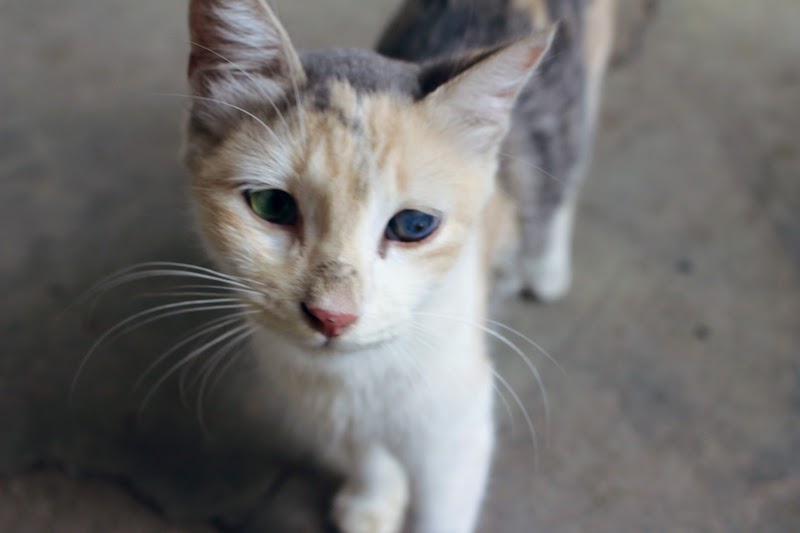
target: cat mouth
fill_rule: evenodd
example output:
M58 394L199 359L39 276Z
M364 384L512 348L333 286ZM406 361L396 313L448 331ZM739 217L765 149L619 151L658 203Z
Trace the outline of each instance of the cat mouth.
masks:
M382 337L368 340L354 338L350 335L345 335L339 336L330 336L316 335L312 342L312 348L315 355L327 355L331 356L340 355L355 354L373 349L391 341L391 338Z
M344 355L350 353L356 353L375 348L392 341L397 335L388 331L383 331L376 334L369 334L365 337L358 332L350 330L344 332L340 335L326 335L318 330L303 317L296 321L290 321L284 320L279 323L271 313L254 321L266 332L280 336L285 340L313 356L325 356Z
M356 352L366 348L366 346L348 339L341 336L322 336L322 339L318 338L314 340L315 350L320 353L335 354L340 354Z

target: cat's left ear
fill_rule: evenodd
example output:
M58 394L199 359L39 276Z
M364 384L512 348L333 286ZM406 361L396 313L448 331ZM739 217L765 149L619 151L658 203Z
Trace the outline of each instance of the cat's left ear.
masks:
M300 60L285 30L265 0L191 0L189 8L189 24L191 43L191 51L188 73L193 92L198 96L230 100L236 100L257 88L259 92L269 95L287 91L294 85L303 85L305 78Z
M495 155L511 124L512 112L516 99L534 72L549 48L556 31L555 27L548 31L525 38L501 48L472 59L468 67L453 78L441 84L421 101L422 105L426 106L426 113L443 132L455 138L469 152L484 156Z

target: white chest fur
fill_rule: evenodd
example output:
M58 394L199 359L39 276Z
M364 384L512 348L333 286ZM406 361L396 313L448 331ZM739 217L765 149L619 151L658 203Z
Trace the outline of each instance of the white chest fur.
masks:
M483 311L483 284L475 282L479 264L470 250L416 317L424 323L424 330L410 326L392 342L353 353L309 353L266 331L255 336L254 345L262 363L263 379L259 401L275 440L286 452L312 456L322 465L347 479L337 510L345 515L336 520L341 524L365 512L379 515L387 533L397 531L409 499L411 506L406 530L421 533L464 533L472 531L483 493L492 446L492 374L479 324Z

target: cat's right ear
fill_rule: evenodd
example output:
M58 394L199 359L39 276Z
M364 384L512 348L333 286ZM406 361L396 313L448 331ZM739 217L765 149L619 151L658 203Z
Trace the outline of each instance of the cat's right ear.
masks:
M452 77L441 82L441 66L433 65L433 69L423 72L428 78L421 80L424 88L427 83L435 89L423 99L422 103L427 109L428 114L441 129L461 143L464 148L470 152L483 155L495 155L511 124L512 113L517 97L549 49L557 30L555 26L546 31L524 38L509 45L480 54L465 61L465 67L446 69L445 73Z
M230 104L250 98L276 98L285 94L294 86L302 85L306 80L299 57L286 32L265 0L191 0L189 8L189 23L191 46L188 74L192 90L196 96L221 100Z

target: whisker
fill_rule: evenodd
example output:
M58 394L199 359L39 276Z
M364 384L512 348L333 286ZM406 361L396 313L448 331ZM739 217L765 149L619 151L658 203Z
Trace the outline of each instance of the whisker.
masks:
M540 390L545 413L545 426L546 430L549 429L550 423L550 412L549 401L543 381L538 370L535 366L518 347L505 337L502 335L486 327L484 331L491 336L497 339L507 346L521 358L531 372Z
M208 279L214 279L209 276L194 272L175 270L150 270L146 271L128 274L106 280L101 284L91 289L84 298L84 302L87 298L92 300L111 290L124 285L145 279L164 277L182 277ZM226 283L235 283L230 281L224 281ZM224 280L214 280L222 282Z
M246 283L250 283L258 285L263 285L262 283L252 279L226 274L213 269L188 263L169 261L152 261L150 262L144 262L129 266L116 273L119 274L133 271L144 268L151 269L175 268L183 270L193 270L213 276L215 280L220 281L226 280L231 281L238 282L240 286L247 287Z
M486 319L486 323L499 327L516 335L536 349L555 365L563 374L566 374L566 370L562 366L552 355L539 344L534 341L530 338L519 331L501 322L494 320Z
M534 454L534 471L538 471L538 437L534 425L528 412L519 396L513 388L503 376L499 372L492 368L491 370L495 378L505 387L520 410L526 423L532 443Z
M143 317L149 314L154 314L161 311L172 308L189 307L190 309L193 305L210 304L227 304L235 302L240 303L236 307L244 308L245 304L240 302L239 298L232 298L228 297L220 298L206 298L205 299L176 302L159 306L142 311L130 317L130 319L134 319L138 315ZM108 341L112 342L121 336L129 334L148 322L143 322L135 323L129 325L117 335ZM110 334L114 327L124 325L124 320L112 327L112 330L107 330Z
M557 182L561 183L565 183L565 180L559 178L548 172L542 168L523 158L510 154L503 152L499 152L498 155L517 161L526 165L541 173Z
M523 351L507 338L501 334L484 325L465 318L435 313L423 312L415 312L417 315L448 319L478 328L497 339L517 354L527 367L534 378L540 390L545 412L545 428L549 428L550 423L549 410L549 403L543 381L537 368L526 355Z
M172 290L185 290L189 291L196 290L238 292L253 292L259 295L258 291L253 291L248 289L244 289L227 285L201 284L187 284L183 285L178 285L169 288Z
M166 373L160 378L155 383L145 397L139 410L139 415L141 416L147 404L163 383L173 375L178 370L183 366L193 360L207 350L233 336L238 334L245 329L252 326L245 324L218 336L217 337L192 351L168 369Z
M511 406L505 396L492 379L492 388L499 398L502 404L510 422L512 431L514 431L516 426L516 421L512 411Z
M172 297L176 298L195 297L234 297L236 293L262 295L256 291L252 291L236 287L209 285L179 285L167 290L159 290L140 293L133 297L138 299L151 298L167 298Z
M168 262L150 262L131 266L118 271L98 282L78 297L72 305L67 308L83 304L116 287L129 283L153 277L185 277L202 279L222 283L236 288L240 292L252 293L256 295L261 294L249 287L245 282L263 285L258 282L244 278L237 278L219 273L215 271L194 265ZM195 269L197 272L186 269Z
M511 407L502 391L497 387L493 379L492 383L492 387L500 399L508 416L510 422L513 430L515 421ZM423 325L412 321L409 325L415 330L419 332L429 334L427 335L433 336L434 332L430 330ZM422 344L431 350L435 350L435 348L431 343L426 342ZM410 337L415 340L421 340L416 337Z
M218 52L195 41L190 40L190 44L206 51L225 61L244 75L256 88L260 89L262 96L266 98L283 123L288 132L290 129L289 125L283 114L275 103L271 96L267 92L263 90L257 79L250 73L246 71L237 64Z
M179 383L180 394L182 402L188 405L188 401L186 397L186 391L200 381L211 362L215 360L219 355L223 354L225 350L235 344L234 342L230 342L217 349L202 365L199 370L195 374L187 385L188 376L191 368L191 366L187 365L182 368Z
M133 297L138 299L147 298L186 297L230 297L231 293L227 291L212 292L210 291L152 291L150 292L141 293Z
M297 81L297 72L295 66L291 61L290 64L290 76L293 89L299 122L301 130L301 134L304 143L307 147L308 138L303 110L299 88Z
M169 97L179 97L211 102L224 106L229 107L241 112L254 120L268 131L276 142L280 144L281 140L280 137L261 119L251 112L241 107L218 99L207 97L177 93L166 93L156 92L155 95Z
M190 372L194 367L194 362L189 362L188 364L182 367L180 371L178 384L180 401L188 410L189 402L187 395L187 387L186 382ZM240 319L246 317L244 312L236 317ZM203 333L208 333L208 331ZM218 351L214 353L218 353Z
M99 298L105 293L120 286L145 279L163 277L182 277L206 279L235 285L228 290L256 295L261 295L256 291L254 291L239 283L227 280L218 280L202 273L197 273L189 271L171 270L149 270L136 273L131 273L107 279L94 287L78 299L74 305L79 305L87 301L91 301L93 306L97 298ZM88 311L91 315L93 311L93 307Z
M70 398L74 396L75 388L80 376L91 357L110 336L129 326L136 320L156 314L138 323L131 329L125 329L126 333L153 322L176 315L230 309L241 309L245 307L243 303L224 305L225 301L240 301L234 298L228 299L214 299L206 301L181 302L162 305L155 308L142 311L117 323L98 338L80 362L70 386ZM191 307L203 303L214 303L214 305ZM161 311L173 310L162 313Z
M223 367L221 368L212 384L211 384L209 393L210 395L213 391L219 384L224 374L228 371L235 361L246 352L242 350L236 354L230 357ZM260 326L253 326L249 331L248 336L250 336L258 330ZM241 342L247 338L246 336L238 342Z
M135 383L134 388L138 389L143 383L147 376L152 372L164 361L184 346L201 337L207 334L229 326L237 322L243 317L258 312L253 310L237 313L233 316L227 316L211 320L189 332L186 337L179 341L153 361L145 370Z
M209 396L214 388L206 389L209 380L214 371L236 345L245 340L257 330L257 326L251 326L222 346L209 360L208 368L204 370L201 367L202 378L199 383L196 410L199 424L205 429L206 425L203 410L204 397L207 397L206 390ZM218 374L213 384L214 385L218 384L223 374L229 369L236 357L228 357L228 360L222 369Z
M187 390L186 383L189 372L194 366L194 362L189 362L188 364L182 367L180 371L178 384L180 401L187 409L189 406L189 402L187 396ZM226 324L225 327L235 324L236 322L246 318L248 315L257 313L257 311L253 311L251 312L246 312L238 313L233 316L234 320ZM193 330L192 334L200 333L194 337L198 338L211 332L210 330L200 331L201 328ZM183 340L190 342L187 338ZM161 359L166 359L163 355Z

